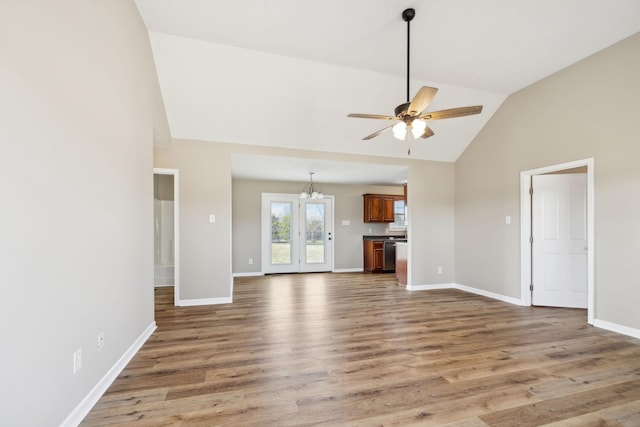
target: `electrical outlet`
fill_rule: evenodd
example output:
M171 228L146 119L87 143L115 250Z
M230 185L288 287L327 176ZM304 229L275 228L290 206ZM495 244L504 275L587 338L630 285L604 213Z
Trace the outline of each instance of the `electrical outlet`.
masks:
M248 260L248 264L251 265L253 264L253 258L249 258Z
M97 337L97 350L102 350L104 346L104 332L100 332Z
M73 353L73 371L75 375L82 367L82 349L80 348Z
M439 274L443 274L443 267L439 266L437 268L437 273Z

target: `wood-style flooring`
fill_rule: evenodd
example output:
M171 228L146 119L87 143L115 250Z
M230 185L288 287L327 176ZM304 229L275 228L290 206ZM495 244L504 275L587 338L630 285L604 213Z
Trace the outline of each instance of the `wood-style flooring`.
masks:
M156 289L156 331L87 416L83 426L135 425L140 426L445 426L640 426L640 340L588 326L584 310L517 306L456 290L408 291L396 285L392 274L335 273L267 276L235 279L233 304L178 308L173 306L173 288Z

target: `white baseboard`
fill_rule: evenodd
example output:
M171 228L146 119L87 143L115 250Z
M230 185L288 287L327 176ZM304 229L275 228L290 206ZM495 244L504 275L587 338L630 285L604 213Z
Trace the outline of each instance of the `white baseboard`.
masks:
M611 322L601 320L597 319L594 319L593 327L594 326L614 332L621 334L630 336L636 338L640 338L640 330Z
M157 327L154 320L134 342L112 367L67 417L61 424L61 427L74 426L78 426L106 391L113 382L152 334Z
M214 298L192 299L183 299L176 302L175 305L180 307L189 306L212 305L223 304L227 304L232 303L232 297L223 297L221 298Z
M233 273L233 277L253 277L264 276L264 273L260 272L245 272L243 273ZM343 273L360 272L364 272L363 268L347 268L343 269L335 269L331 271L334 273Z
M414 285L410 286L408 285L407 284L406 289L412 291L430 290L443 289L453 289L455 288L455 284L451 283L445 283L444 284L440 284L418 285Z
M264 276L264 273L260 272L245 272L243 273L232 273L233 277L253 277Z
M521 300L519 299L503 295L487 291L459 284L455 284L455 288L464 291L480 295L512 304L517 305L523 305Z
M406 290L414 291L444 289L457 289L463 291L480 295L505 302L516 305L522 305L521 299L514 298L491 292L455 283L444 283L442 284L417 285L407 286Z

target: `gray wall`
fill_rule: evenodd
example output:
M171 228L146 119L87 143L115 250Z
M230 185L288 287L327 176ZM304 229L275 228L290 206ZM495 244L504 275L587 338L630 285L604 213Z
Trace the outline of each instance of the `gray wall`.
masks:
M408 183L408 235L409 243L408 248L409 270L408 285L452 284L454 280L454 169L453 163L412 161L410 165ZM442 267L442 273L438 274L438 267Z
M387 224L363 223L363 201L362 194L367 193L390 194L403 195L403 187L397 186L341 185L316 183L316 187L326 195L334 196L335 223L334 228L334 257L335 269L363 269L363 253L362 236L366 234L382 235L386 234ZM307 183L301 182L259 181L242 179L232 179L233 199L233 273L261 272L261 193L299 194ZM350 226L342 226L342 220L350 220ZM253 258L253 265L248 264L248 258ZM392 235L400 233L388 233Z
M640 250L640 181L638 123L640 91L640 33L625 40L539 82L509 97L487 125L455 164L456 244L456 282L462 284L513 297L520 298L520 270L519 173L526 170L593 157L595 177L595 318L640 330L640 318L637 314L637 303L640 299L640 287L637 283L637 261ZM504 225L504 215L512 215L512 225Z
M175 139L168 147L155 147L154 167L179 169L180 229L180 299L228 298L232 297L232 249L238 264L236 272L258 271L260 249L259 240L255 240L255 248L246 242L259 236L259 223L255 221L257 205L244 206L244 201L232 197L231 153L250 153L260 155L321 159L378 164L404 165L408 167L409 249L414 255L409 264L412 283L419 285L453 283L454 202L453 164L406 159L388 158L233 144ZM338 187L330 188L321 188L329 194L333 189L343 202L347 212L341 212L342 207L336 209L336 221L353 217L356 208L361 213L361 192L348 189L342 197ZM355 258L360 258L362 231L354 227L346 238L344 247L359 251L353 259L344 261L344 268L352 268ZM299 192L301 183L281 184L270 188ZM256 187L248 189L239 186L239 191L250 191L256 196L263 190ZM233 237L243 245L235 249L232 240L232 206L233 202ZM210 213L217 215L217 224L209 224L207 219ZM336 268L343 268L342 261L337 261L345 254L336 254ZM248 257L254 258L254 269L248 269ZM437 266L443 266L445 274L437 275Z
M3 203L0 223L3 307L0 311L0 336L2 340L2 373L0 383L0 426L59 426L144 331L153 326L153 234L152 139L169 139L147 32L132 0L87 2L78 0L42 1L9 1L0 1L0 165ZM83 351L83 367L73 375L72 353L81 347ZM103 350L97 351L97 334L104 331L105 343Z
M174 201L174 176L165 174L154 174L154 198L160 200Z
M218 298L230 298L232 290L231 263L231 173L228 146L190 141L175 140L169 147L155 147L154 167L179 169L178 189L179 209L179 218L175 220L179 225L179 300L192 300ZM208 217L212 214L216 216L216 223L210 223Z

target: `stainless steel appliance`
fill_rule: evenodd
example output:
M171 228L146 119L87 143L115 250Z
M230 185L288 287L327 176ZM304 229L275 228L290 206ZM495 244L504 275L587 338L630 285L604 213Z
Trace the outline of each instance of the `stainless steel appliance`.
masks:
M395 238L391 237L384 241L383 252L383 271L387 272L391 272L395 271L396 253L396 242L407 242L406 238Z
M384 240L383 264L383 271L395 271L395 240Z

